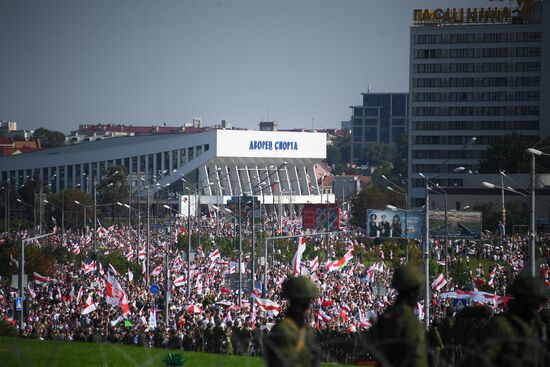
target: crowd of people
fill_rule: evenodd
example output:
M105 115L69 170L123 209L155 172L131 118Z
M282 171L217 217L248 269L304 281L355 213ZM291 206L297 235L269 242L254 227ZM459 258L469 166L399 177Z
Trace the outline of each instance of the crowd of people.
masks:
M169 228L150 231L149 266L150 279L146 279L146 259L145 232L123 226L98 227L96 234L66 230L62 237L58 228L53 235L28 245L58 247L70 255L57 261L48 273L30 275L25 295L23 328L17 330L20 336L31 338L119 343L142 346L245 355L262 355L263 342L287 308L281 296L281 284L291 275L303 275L310 278L318 287L319 295L312 304L308 325L316 330L323 359L348 363L370 358L369 348L362 336L395 300L397 292L391 284L395 264L407 262L403 252L386 251L383 246L366 240L357 228L329 235L290 239L293 261L282 260L276 248L267 259L257 255L255 281L245 284L241 295L235 283L240 268L244 279L250 279L250 255L242 254L242 265L237 252L222 254L216 243L222 238L234 238L238 235L233 223L204 218L192 224L199 243L193 243L194 258L187 270L186 251L174 245L178 235L187 235L186 223ZM453 240L448 247L450 270L463 263L480 264L468 273L469 285L461 284L448 273L445 277L445 247L442 241L433 241L430 255L437 266L429 281L432 291L429 307L430 327L427 338L434 350L442 350L440 359L450 358L443 346L447 343L460 344L459 337L452 336L474 320L484 320L478 313L497 314L505 310L510 299L506 286L525 266L528 240L527 236L510 236L505 238L486 232L481 240ZM0 319L20 327L15 306L18 289L12 288L11 277L3 277L0 292ZM541 272L546 284L550 285L548 245L543 245ZM118 268L104 260L112 252L125 256L130 267ZM282 233L302 234L298 221L286 221ZM424 303L419 301L416 308L417 318L424 319ZM5 239L27 237L26 231L14 234L4 234ZM169 288L168 315L165 315L165 284ZM18 253L10 255L14 268L18 268ZM300 243L309 249L307 258L299 249ZM251 229L243 227L243 237L249 238ZM539 244L547 243L548 237L540 235ZM267 263L267 284L264 283L265 259ZM450 318L461 327L450 328ZM489 269L484 268L480 261L490 262ZM166 263L166 250L170 257Z

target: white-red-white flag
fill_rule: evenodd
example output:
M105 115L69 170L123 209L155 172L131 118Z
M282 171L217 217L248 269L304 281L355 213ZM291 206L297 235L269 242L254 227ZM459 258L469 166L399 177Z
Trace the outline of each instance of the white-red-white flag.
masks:
M96 270L96 264L93 260L91 263L87 264L85 262L81 262L81 269L83 270L84 274L87 274L91 272L95 272Z
M96 310L96 304L94 303L92 293L90 293L87 298L85 306L81 313L83 315L85 315Z
M159 275L162 269L161 265L160 265L156 267L155 267L151 273L150 274L151 276L155 276Z
M301 272L301 259L303 254L306 249L306 242L305 237L299 237L297 250L292 260L293 274L295 276L300 274Z
M275 302L271 300L268 299L256 298L256 301L259 307L264 310L271 313L276 317L281 310L281 306Z
M331 319L331 317L325 313L322 309L319 309L317 312L317 319L325 323L328 323Z
M314 272L319 266L319 260L317 255L314 260L312 260L310 264L310 268L311 272Z
M173 285L176 287L185 286L187 281L187 277L182 275L183 276L178 277L174 280Z
M437 291L438 291L442 288L447 284L447 281L442 273L431 283L433 289Z
M117 276L119 275L119 274L111 263L109 263L108 268L110 272L111 270L112 274L113 274Z
M219 249L216 249L209 254L209 258L212 262L221 257L221 253L220 253Z
M41 284L46 283L53 280L52 278L46 277L39 274L35 272L34 271L33 280L36 282L34 283Z

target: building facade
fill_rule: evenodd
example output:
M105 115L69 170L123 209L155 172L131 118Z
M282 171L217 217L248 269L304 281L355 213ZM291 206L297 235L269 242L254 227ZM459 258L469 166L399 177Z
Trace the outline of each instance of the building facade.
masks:
M370 143L400 144L401 136L407 132L408 116L408 93L362 93L363 101L362 105L356 106L349 106L352 110L352 115L350 120L352 137L351 154L352 162L355 163L360 160L363 149Z
M550 100L550 51L549 14L550 2L526 1L523 9L502 8L414 10L414 23L410 32L410 122L408 131L409 143L409 192L410 204L414 207L423 205L425 196L424 181L420 173L428 177L445 176L435 180L443 187L464 187L464 180L461 175L451 173L456 167L464 167L466 172L476 172L487 148L501 135L512 134L550 136L549 107L546 102ZM475 144L469 145L475 138Z
M28 180L37 179L43 184L43 190L57 192L71 187L92 193L95 187L104 177L108 167L122 165L126 167L132 196L146 197L147 193L156 194L158 198L169 200L168 191L184 197L191 193L204 205L223 205L233 197L244 195L258 196L260 201L266 204L275 204L286 212L297 211L293 206L308 203L320 203L322 194L316 179L316 168L326 156L326 133L278 132L268 132L245 130L229 130L215 129L206 132L150 135L114 138L65 146L17 156L0 157L0 180L13 187L19 187ZM328 195L328 200L334 203L334 195ZM188 215L183 209L181 214Z

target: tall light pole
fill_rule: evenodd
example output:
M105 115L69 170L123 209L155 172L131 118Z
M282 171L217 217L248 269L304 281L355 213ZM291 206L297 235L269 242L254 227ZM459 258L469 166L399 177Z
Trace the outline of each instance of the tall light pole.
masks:
M64 232L65 234L64 227L64 211L63 207L60 207L52 203L45 199L44 198L43 202L52 206L60 210L61 210L62 214L61 233L61 242L64 243Z
M505 238L506 234L506 211L505 207L504 186L504 175L505 177L504 171L500 171L501 181L501 194L502 214L502 235L503 239Z
M24 205L33 209L33 234L37 233L36 232L36 212L34 206L21 200L18 198L17 197L16 201Z
M20 263L19 270L20 270L18 282L19 294L23 304L20 311L20 331L23 331L24 325L24 290L23 279L25 272L25 247L27 243L36 240L53 235L53 233L46 234L24 239L21 240L20 255Z
M430 184L433 186L438 186L430 179L437 179L445 176L446 174L441 175L428 179L423 173L419 173L419 176L425 180L425 216L424 249L424 259L425 281L424 308L424 322L426 329L429 327L430 297L429 259L430 257L430 247L429 243L430 239L429 232L429 196ZM456 167L451 173L459 173L464 171L465 167Z
M536 221L535 210L535 200L536 178L536 172L535 165L536 161L535 157L538 156L545 155L550 156L550 155L542 152L542 151L533 148L529 148L525 151L531 156L531 193L530 198L531 204L530 227L529 256L530 259L529 268L531 276L536 277L536 253L535 249L536 245L536 226L535 219Z

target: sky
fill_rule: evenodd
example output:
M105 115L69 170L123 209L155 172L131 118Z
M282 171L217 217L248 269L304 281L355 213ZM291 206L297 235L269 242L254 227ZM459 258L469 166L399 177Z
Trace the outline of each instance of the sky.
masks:
M350 106L362 104L361 94L370 87L370 92L407 92L409 82L409 34L413 8L496 6L488 0L271 0L179 0L175 1L69 0L0 0L0 120L18 121L18 128L30 129L41 127L68 132L85 123L120 123L138 125L181 125L199 116L205 125L217 124L223 119L235 126L257 129L261 120L276 120L281 128L321 128L340 127L340 122L351 118Z

